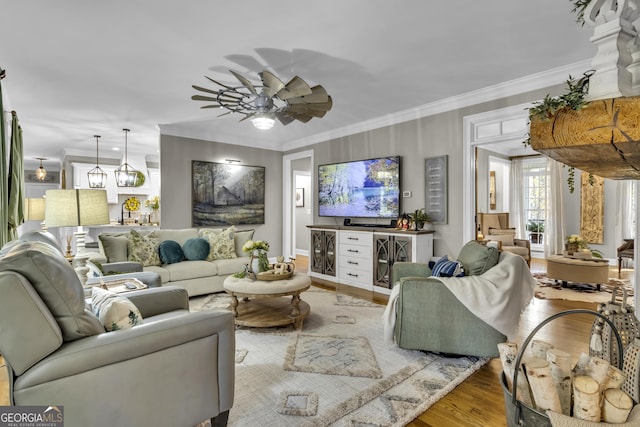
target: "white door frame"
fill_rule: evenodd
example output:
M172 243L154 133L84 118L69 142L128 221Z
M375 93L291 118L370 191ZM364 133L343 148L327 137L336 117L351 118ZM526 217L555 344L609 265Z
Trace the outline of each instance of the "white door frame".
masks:
M282 245L284 258L295 257L295 232L293 219L295 206L294 202L295 196L295 184L293 180L293 176L292 161L304 158L311 158L312 169L314 166L314 154L313 150L306 150L283 156L283 196L284 203L283 210L283 238ZM314 198L311 194L309 206L312 212L314 212L313 207ZM313 178L311 181L311 193L313 193Z

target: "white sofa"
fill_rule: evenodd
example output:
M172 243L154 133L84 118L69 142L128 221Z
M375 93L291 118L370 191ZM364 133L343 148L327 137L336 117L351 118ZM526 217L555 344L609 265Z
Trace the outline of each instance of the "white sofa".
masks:
M253 238L254 230L234 230L233 235L235 251L235 257L230 259L200 260L185 260L169 264L164 262L142 262L144 271L152 271L159 274L163 285L176 285L184 287L190 296L195 296L223 291L223 280L230 275L243 270L249 262L248 256L242 251L242 247L245 242ZM126 261L137 261L131 257L131 231L124 231L120 233L102 233L98 236L100 253L92 254L91 261L100 262L107 269L110 263ZM153 232L157 238L156 252L161 243L167 241L175 241L182 247L189 239L202 238L204 233L212 233L221 232L225 229L204 228L206 229L187 228L189 229L162 229L139 234L147 237Z

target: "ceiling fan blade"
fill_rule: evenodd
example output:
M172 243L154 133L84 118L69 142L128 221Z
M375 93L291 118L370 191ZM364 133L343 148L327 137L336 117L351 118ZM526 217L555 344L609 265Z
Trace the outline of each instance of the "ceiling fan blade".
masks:
M200 95L194 95L190 98L193 100L200 101L212 101L217 102L217 98Z
M214 90L210 89L195 85L192 85L193 88L199 91L218 95L220 93L216 90Z
M308 84L301 78L295 75L281 90L277 92L277 96L282 100L287 100L291 98L299 97L312 94L312 91Z
M287 111L300 114L309 115L315 117L320 117L318 118L324 117L327 111L323 110L317 110L312 107L312 105L304 104L295 104L288 107Z
M217 104L215 105L208 105L202 106L199 108L203 109L216 108L221 108L222 106Z
M220 117L231 114L232 112L233 111L229 111L225 112L217 116L218 117Z
M233 70L229 69L230 73L234 75L250 92L256 95L258 95L258 93L252 83L246 78Z
M265 94L269 97L273 97L277 93L283 88L285 87L284 83L280 79L270 72L265 70L259 74L263 82Z
M255 115L255 113L250 113L252 114L244 114L244 117L240 120L238 121L240 122L244 121L248 119L249 119Z
M212 82L218 85L227 89L233 89L233 87L223 84L207 76L204 77L206 78Z
M308 115L296 113L294 112L288 112L289 115L295 119L304 123L306 123L312 119L313 117Z
M289 115L285 112L278 112L277 111L276 116L281 123L282 124L286 126L287 125L295 120L291 115Z
M324 103L329 100L329 96L325 89L322 86L318 85L311 88L312 93L309 95L298 97L290 98L286 101L291 104L308 103Z

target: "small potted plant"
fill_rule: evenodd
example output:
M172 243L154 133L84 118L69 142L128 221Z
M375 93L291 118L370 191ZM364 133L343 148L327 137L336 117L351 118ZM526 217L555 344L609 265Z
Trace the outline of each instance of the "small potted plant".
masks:
M430 219L427 213L425 213L423 207L414 211L413 213L409 214L410 219L411 219L414 230L419 230L423 228L425 224L430 222Z

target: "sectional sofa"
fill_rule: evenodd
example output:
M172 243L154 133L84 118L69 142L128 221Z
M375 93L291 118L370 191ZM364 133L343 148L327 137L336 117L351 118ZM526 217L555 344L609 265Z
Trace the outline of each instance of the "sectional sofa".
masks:
M143 266L144 271L152 271L160 274L162 285L176 285L184 287L190 296L195 296L223 291L223 280L231 274L244 270L250 259L242 250L244 243L253 238L254 230L238 230L233 227L228 228L212 228L162 229L149 232L140 232L133 228L126 231L114 233L101 233L98 237L100 253L91 254L91 260L102 264L106 271L110 264L127 261L140 262Z

